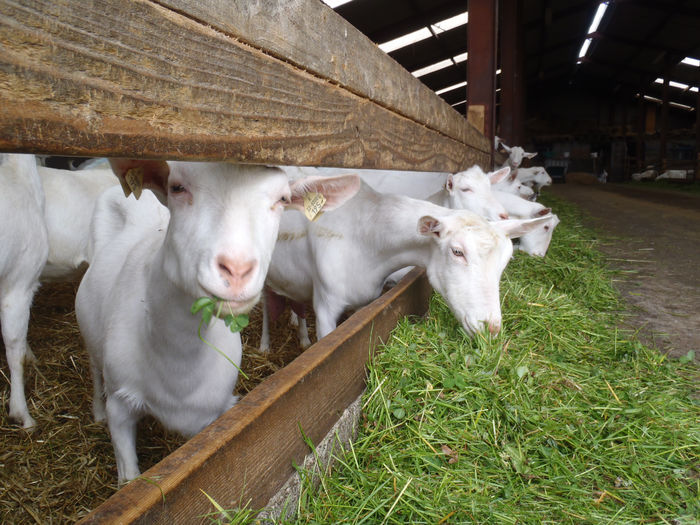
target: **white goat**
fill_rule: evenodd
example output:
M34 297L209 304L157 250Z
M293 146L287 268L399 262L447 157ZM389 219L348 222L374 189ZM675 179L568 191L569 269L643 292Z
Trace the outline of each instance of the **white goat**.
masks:
M337 320L344 310L361 307L380 295L385 278L398 269L413 265L425 267L432 286L442 294L465 330L470 334L487 327L493 334L499 331L501 322L499 288L500 276L512 254L512 244L507 236L521 235L536 225L540 220L488 222L469 211L447 209L428 202L402 196L378 193L364 183L359 192L341 208L325 214L314 222L306 223L300 214L292 212L284 214L266 283L275 292L300 302L312 302L316 316L316 329L318 338L324 337L336 327Z
M689 174L692 174L692 170L681 170L675 169L677 170L668 170L658 175L655 180L687 180Z
M510 168L514 170L519 168L525 158L530 159L534 158L537 154L537 152L526 152L522 147L518 146L509 147L501 141L500 145L509 155L506 161L503 165L503 167L509 166Z
M551 209L546 207L539 203L530 201L506 192L494 191L494 196L504 207L508 212L511 217L522 219L533 218L542 218L542 222L523 235L519 237L518 249L534 256L544 257L545 256L552 238L553 231L560 221L557 215L551 213Z
M500 203L492 194L492 185L498 184L509 175L509 167L488 174L484 173L479 166L475 165L467 170L459 173L447 175L443 189L428 197L427 200L438 205L452 209L461 209L471 211L489 220L499 220L508 218L507 212Z
M39 277L46 262L49 250L46 226L44 220L44 195L38 173L36 160L33 155L5 155L0 166L0 182L3 188L0 194L0 246L0 321L10 374L10 391L9 416L20 421L23 427L29 429L36 423L29 413L24 392L23 365L34 357L27 343L27 333L31 302L39 284Z
M95 204L99 195L109 187L118 185L118 180L107 163L104 167L95 167L88 169L73 171L43 167L38 167L38 171L46 197L45 216L49 241L49 256L41 276L41 281L68 280L77 280L85 270L90 258L89 250L90 225Z
M132 168L143 170L144 187L153 189L168 206L163 208L153 194L145 191L139 201L119 195L119 187L104 191L96 206L93 223L94 257L80 285L76 300L76 315L90 356L94 387L93 412L97 421L107 420L115 452L119 483L139 476L135 444L136 421L145 414L152 414L166 427L187 436L194 435L237 402L233 393L241 357L241 339L218 322L202 327L203 342L198 336L199 320L189 312L192 303L202 295L218 298L225 314L249 312L260 297L284 207L302 209L306 193L321 193L327 198L326 209L332 209L354 194L360 184L357 176L307 178L291 183L281 170L259 166L238 166L233 164L138 161L123 159L110 161L118 177L133 176Z
M540 189L545 186L548 186L552 184L552 179L544 167L538 166L525 168L518 168L516 171L516 176L519 181L527 186L531 187L536 194L539 194Z
M464 171L454 174L371 170L358 170L359 174L368 185L380 193L392 193L425 200L448 208L469 210L490 220L508 219L507 212L491 193L491 185L496 184L509 175L510 169L506 168L487 174L483 172L479 166L475 165ZM269 326L270 320L274 321L283 307L284 298L271 291L265 297L263 308L262 330L259 350L268 351L270 347ZM297 327L299 343L303 349L311 344L304 316L303 303L292 301L291 323ZM317 173L343 173L342 169L282 167L292 177ZM407 267L391 274L386 279L386 283L396 283L413 268Z
M657 170L655 170L652 166L648 166L644 171L631 174L631 178L635 181L651 181L656 179L659 174Z
M531 200L536 197L534 190L518 179L518 172L514 170L511 170L508 176L503 178L493 185L493 190L514 194L522 198ZM511 169L507 166L501 169Z

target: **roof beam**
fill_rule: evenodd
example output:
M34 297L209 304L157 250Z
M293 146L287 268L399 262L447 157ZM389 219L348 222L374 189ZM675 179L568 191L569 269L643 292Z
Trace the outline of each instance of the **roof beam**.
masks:
M552 11L551 18L552 23L556 22L561 19L574 15L578 15L583 11L589 10L596 6L600 3L600 0L586 0L564 9ZM540 30L541 26L541 21L538 19L524 25L524 31Z

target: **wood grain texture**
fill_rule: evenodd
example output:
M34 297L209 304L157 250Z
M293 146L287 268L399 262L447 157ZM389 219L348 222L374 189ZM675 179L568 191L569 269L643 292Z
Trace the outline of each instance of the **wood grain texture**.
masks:
M488 141L472 127L464 124L464 117L413 76L352 25L319 0L212 0L205 2L197 0L162 0L163 4L190 15L273 55L288 61L321 77L329 79L350 90L455 139L484 151L488 151Z
M329 335L311 347L291 363L265 380L220 418L165 459L143 474L149 481L136 480L120 490L83 520L83 524L114 523L170 524L199 522L201 516L213 510L202 489L225 508L233 508L250 500L249 508L261 509L293 472L293 462L300 463L309 451L302 438L300 428L316 445L324 437L345 409L364 390L367 359L378 341L384 340L400 318L406 315L420 315L426 311L432 290L422 270L415 269L395 287L369 305L358 311Z
M491 155L481 147L482 137L469 135L478 145L466 144L399 114L333 83L248 45L199 21L150 1L113 2L109 0L0 0L0 146L0 151L24 151L48 154L99 156L123 156L199 160L221 160L290 165L320 165L369 168L456 171L474 164L488 165ZM372 77L379 87L384 75Z

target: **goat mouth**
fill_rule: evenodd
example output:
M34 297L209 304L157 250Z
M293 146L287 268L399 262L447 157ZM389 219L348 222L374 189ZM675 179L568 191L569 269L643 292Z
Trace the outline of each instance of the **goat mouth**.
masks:
M225 316L229 314L240 314L249 312L257 303L259 301L260 295L259 294L255 297L244 301L224 300L219 301L220 309L220 316Z
M237 315L249 312L259 301L261 296L261 291L252 296L245 298L241 298L229 299L220 297L216 294L209 292L206 288L202 288L204 295L211 297L217 300L217 305L214 312L218 317L223 317L229 314L233 314Z

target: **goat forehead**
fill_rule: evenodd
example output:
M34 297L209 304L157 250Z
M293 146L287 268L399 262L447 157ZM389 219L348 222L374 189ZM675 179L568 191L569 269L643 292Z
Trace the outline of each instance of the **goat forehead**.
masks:
M508 239L503 233L490 225L484 220L477 216L475 221L470 216L458 217L457 225L452 227L446 236L452 242L456 242L463 245L470 251L484 257L488 257L493 253L500 252L502 247Z
M288 180L285 174L279 169L253 165L244 165L225 163L210 163L180 162L173 165L172 176L179 177L184 181L190 182L194 187L205 188L215 192L224 194L231 191L241 194L249 192L258 192L263 190L278 191L288 186Z

